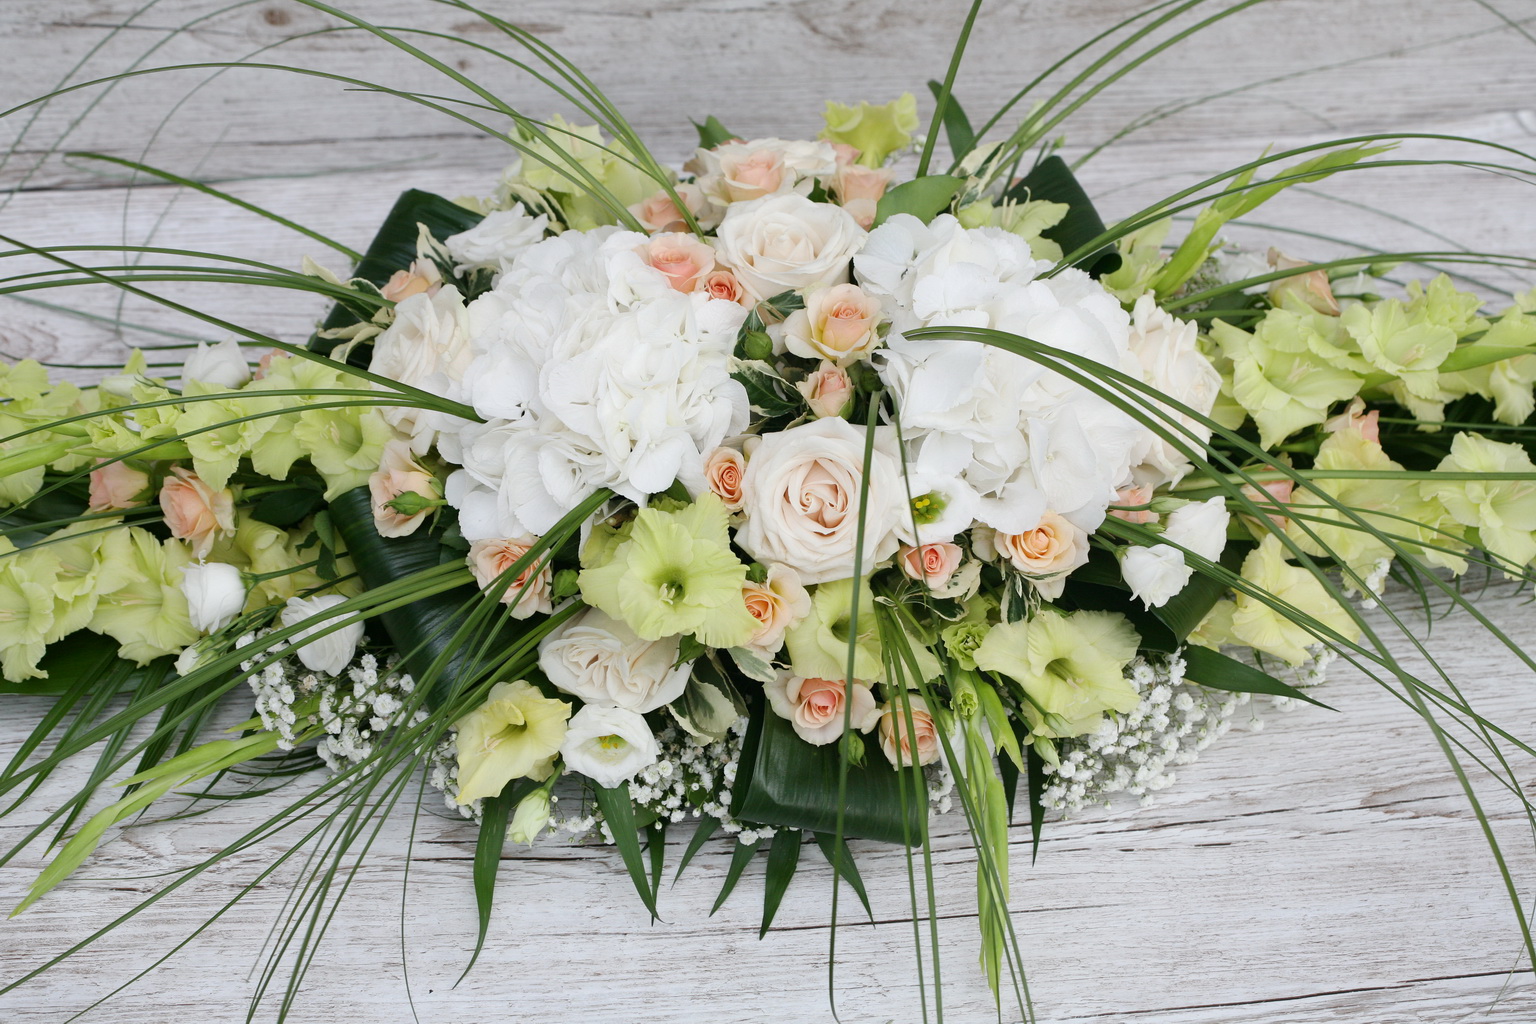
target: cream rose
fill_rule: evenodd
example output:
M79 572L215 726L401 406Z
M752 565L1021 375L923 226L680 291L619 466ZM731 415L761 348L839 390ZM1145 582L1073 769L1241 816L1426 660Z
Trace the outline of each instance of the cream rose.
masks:
M200 342L184 363L180 375L183 382L194 381L223 388L238 389L252 379L251 369L237 342L231 337L215 345Z
M1047 599L1059 597L1064 587L1066 574L1086 563L1088 556L1088 537L1085 531L1056 513L1047 511L1034 528L1017 534L994 533L993 543L998 553L1009 560L1014 567L1032 579L1037 590Z
M766 578L760 583L749 580L743 585L743 597L748 611L760 624L747 646L770 657L782 647L786 631L810 613L811 600L797 573L787 566L775 564L768 567Z
M749 460L743 481L746 522L736 535L737 542L760 563L783 563L796 570L805 585L853 576L866 432L839 418L826 418L765 436ZM868 573L896 550L904 505L899 466L891 450L895 439L882 429L877 434L867 486L868 503L862 555L863 572Z
M525 619L535 614L549 614L552 610L552 574L548 564L539 567L540 559L534 559L511 579L501 597L501 602L512 606L510 614L513 619ZM475 579L482 590L488 589L538 542L538 537L523 536L519 538L479 540L471 544L467 560Z
M675 636L652 642L640 639L624 624L591 607L545 638L539 645L539 667L554 685L591 705L622 708L643 714L674 701L683 693L692 670L692 660L678 666L679 642Z
M473 357L468 328L468 317L460 292L450 285L431 295L423 292L402 300L395 308L395 321L376 338L369 371L419 389L455 398ZM382 405L379 411L390 424L410 438L412 451L422 455L430 448L436 433L436 417L422 409Z
M893 702L882 707L878 725L878 733L881 749L892 765L899 767L913 765L915 745L915 764L926 765L938 760L941 750L937 727L924 699L916 694L908 694L909 709ZM910 709L912 732L908 735L906 715Z
M720 498L727 511L733 513L741 509L743 502L743 488L742 483L746 462L741 453L732 448L722 446L715 449L706 457L704 468L705 481L710 491Z
M868 355L881 341L877 330L881 320L880 302L856 285L844 284L807 292L804 307L791 313L784 323L784 343L790 353L807 358L825 359L844 367Z
M950 542L936 542L913 546L902 546L898 553L898 561L906 575L915 580L924 581L929 588L936 590L943 589L961 563L963 552L959 546Z
M837 167L834 148L825 141L782 140L775 138L748 141L732 140L708 150L698 150L694 162L699 172L698 181L703 193L716 204L723 206L754 200L776 194L795 192L803 195L809 192L816 179L830 177Z
M440 501L443 489L436 477L416 461L408 444L397 438L385 443L379 468L369 478L368 483L375 526L381 537L400 537L412 534L426 521L435 506L428 503ZM409 493L424 499L419 510L407 514L391 507L391 503L396 502Z
M101 512L116 509L126 509L142 503L139 498L150 486L148 474L131 467L121 460L110 462L103 460L89 475L88 512Z
M774 712L789 721L798 736L812 745L826 745L837 741L843 732L845 717L853 731L867 732L876 725L881 713L867 682L855 679L850 687L844 681L803 677L782 672L776 681L764 684L764 691Z
M817 203L794 193L767 197L730 206L719 228L717 238L717 257L734 272L742 285L760 301L785 291L845 282L851 259L862 245L867 234L845 209L826 203Z
M797 388L805 399L813 414L818 418L839 417L848 409L854 393L854 387L848 373L834 363L824 361L819 368L798 384Z
M196 559L204 559L218 538L233 536L235 529L233 494L228 488L216 491L205 483L192 471L179 467L174 467L162 486L159 499L166 523L173 537L189 541Z
M646 264L662 273L675 291L686 293L695 291L702 278L715 267L715 252L710 246L691 234L677 233L656 234L648 243L635 249Z

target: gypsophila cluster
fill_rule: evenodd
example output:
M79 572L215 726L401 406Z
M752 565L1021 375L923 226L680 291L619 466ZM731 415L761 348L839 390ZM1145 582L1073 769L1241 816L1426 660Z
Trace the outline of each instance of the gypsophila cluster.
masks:
M381 670L377 657L364 652L338 676L308 670L294 657L280 658L254 671L255 661L241 663L255 696L255 708L264 728L279 734L279 748L287 750L310 739L316 739L316 753L332 772L360 762L372 754L376 737L390 730L424 721L428 713L419 707L412 713L409 698L415 683L409 674L394 672L389 664ZM240 639L242 648L255 638L255 634Z
M482 818L484 800L477 799L465 804L458 803L458 769L456 745L456 730L450 729L447 735L438 746L427 757L428 783L442 794L446 806L463 817L479 823Z
M1212 690L1184 681L1185 662L1178 655L1156 660L1140 656L1127 667L1127 675L1142 697L1137 707L1125 715L1109 715L1097 731L1084 737L1058 742L1060 765L1046 765L1047 783L1041 796L1044 807L1071 812L1093 802L1109 805L1114 794L1123 793L1139 797L1144 805L1152 802L1151 794L1174 782L1173 768L1195 762L1200 752L1229 730L1233 713L1248 701L1248 695Z

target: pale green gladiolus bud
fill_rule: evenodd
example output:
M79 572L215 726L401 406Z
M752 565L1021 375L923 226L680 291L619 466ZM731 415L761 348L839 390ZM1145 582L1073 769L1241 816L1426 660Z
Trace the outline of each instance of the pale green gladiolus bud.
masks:
M958 674L955 679L952 688L951 706L956 715L964 719L969 719L975 716L980 707L976 681L968 674Z
M956 212L956 216L963 228L972 229L993 225L995 217L995 210L990 200L982 199L967 205Z
M537 838L548 826L551 816L551 804L549 792L545 789L541 788L521 799L506 832L506 839L511 842L533 846Z

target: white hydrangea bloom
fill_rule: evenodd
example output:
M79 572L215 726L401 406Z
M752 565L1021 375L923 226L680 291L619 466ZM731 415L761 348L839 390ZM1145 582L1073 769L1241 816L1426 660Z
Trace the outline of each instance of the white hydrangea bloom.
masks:
M750 409L744 388L729 376L729 359L746 310L734 303L672 290L664 275L646 265L635 250L647 241L643 235L610 228L549 238L519 253L492 289L468 307L468 331L474 356L464 376L464 397L487 422L466 425L438 445L442 455L464 467L446 490L468 539L545 533L566 513L602 487L639 501L679 480L694 490L703 484L703 458L726 437L744 431Z
M948 214L926 225L911 216L897 215L875 230L853 264L864 289L879 296L894 326L878 369L896 397L918 472L937 475L954 466L965 467L945 497L973 509L976 520L1008 534L1032 529L1046 511L1055 511L1087 531L1097 527L1115 493L1149 446L1148 431L1108 402L1031 360L974 341L912 341L903 334L924 326L964 326L1007 331L1139 376L1140 371L1128 348L1130 320L1115 298L1084 273L1069 269L1048 280L1037 276L1051 265L1034 259L1025 240L996 228L965 229Z

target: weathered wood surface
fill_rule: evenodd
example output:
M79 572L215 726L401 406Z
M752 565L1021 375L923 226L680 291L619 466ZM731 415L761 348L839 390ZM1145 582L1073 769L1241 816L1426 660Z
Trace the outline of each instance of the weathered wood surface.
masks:
M1026 829L1014 837L1015 915L1041 1020L1196 1024L1536 1020L1536 998L1512 914L1477 822L1425 727L1374 683L1339 667L1326 697L1342 711L1268 714L1264 731L1233 733L1149 807L1096 812L1048 827L1038 863L1030 866ZM399 812L360 872L291 1020L405 1022L449 1023L512 1020L654 1022L826 1020L829 869L809 852L769 937L756 941L758 863L726 909L707 916L729 854L713 844L662 901L663 925L649 923L611 850L546 848L508 855L487 949L473 975L454 988L473 939L472 831L447 817L423 816L412 848ZM1276 0L1230 19L1107 91L1064 126L1077 153L1149 110L1317 66L1335 67L1199 105L1126 138L1088 164L1083 176L1111 218L1262 151L1372 130L1468 134L1530 151L1536 143L1536 49L1476 3ZM594 71L665 160L683 160L691 135L685 119L715 113L743 134L809 134L823 99L881 99L940 75L963 5L886 2L493 4ZM274 71L225 74L156 125L206 72L139 78L107 96L64 140L64 148L100 150L192 173L357 247L398 190L414 185L454 195L487 190L507 151L428 111ZM87 105L81 93L44 110L0 173L0 232L35 244L146 243L228 252L292 267L306 253L340 269L345 261L316 244L201 196L124 184L99 166L45 155ZM1391 248L1440 248L1428 230L1479 249L1536 256L1536 206L1527 185L1462 170L1407 168L1340 178L1264 210L1262 221ZM194 863L236 839L280 803L269 798L118 835L82 874L22 918L0 925L0 982L17 978L165 884L151 874ZM282 838L212 869L57 972L0 998L0 1021L58 1023L155 962L291 843ZM88 1021L243 1020L259 949L298 872L286 865L182 954L88 1016ZM846 893L837 941L837 1005L843 1021L918 1021L905 862L898 852L859 847L878 925L856 925ZM75 79L119 71L161 40L150 65L232 59L330 22L294 3L249 4L167 36L219 4L165 0L93 55ZM975 117L1055 56L1143 3L1055 0L986 10L958 91ZM0 107L53 88L108 32L142 6L137 0L7 0L0 8ZM939 821L935 859L947 1016L958 1023L996 1019L974 965L973 861L956 815ZM1462 615L1436 624L1428 647L1489 717L1527 738L1536 719L1535 677ZM120 362L126 345L166 341L7 301L0 313L0 351L68 362ZM445 88L375 41L347 32L297 38L262 57L431 91ZM289 293L152 286L230 320L289 340L306 336L320 305ZM1484 780L1480 788L1528 902L1536 850L1512 799ZM356 5L377 22L430 27L493 43L465 12L393 0ZM61 775L0 826L0 848L16 843L78 779ZM1493 621L1529 647L1536 639L1529 606L1502 588L1485 602ZM120 313L129 324L209 338L217 333L147 302L128 301ZM0 870L0 904L12 903L47 858L36 846ZM0 757L10 758L39 706L9 700L0 716ZM70 288L41 296L113 317L117 296ZM1334 250L1326 242L1253 229L1245 236L1310 257ZM535 115L551 109L546 98L502 73L486 79ZM1495 7L1533 32L1536 4L1495 0ZM466 73L491 75L492 57L463 50ZM1509 289L1531 286L1530 273L1489 279ZM0 138L12 141L25 113L0 121Z

